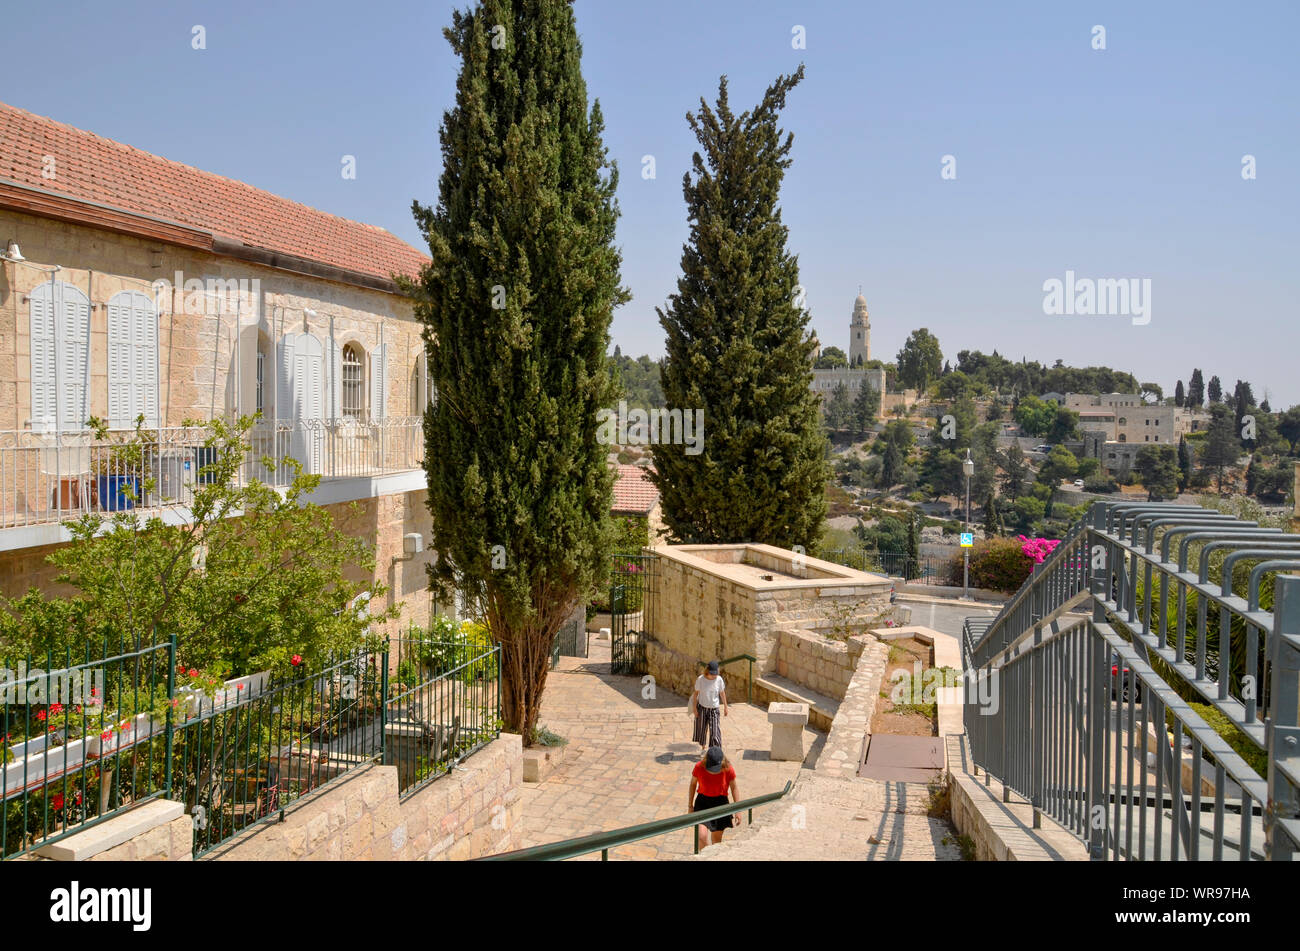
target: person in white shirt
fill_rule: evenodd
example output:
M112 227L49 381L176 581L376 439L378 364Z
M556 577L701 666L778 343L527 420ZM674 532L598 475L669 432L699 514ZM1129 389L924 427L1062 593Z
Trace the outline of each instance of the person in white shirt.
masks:
M721 747L720 713L727 716L729 712L724 682L719 673L719 663L715 660L709 662L705 673L697 678L687 709L694 721L693 741L701 745L702 752L713 746Z

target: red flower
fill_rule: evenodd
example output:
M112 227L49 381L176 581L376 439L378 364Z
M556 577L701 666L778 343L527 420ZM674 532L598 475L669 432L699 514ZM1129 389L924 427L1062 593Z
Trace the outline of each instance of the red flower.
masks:
M55 714L61 713L63 710L63 705L60 703L56 703L50 706L50 713Z
M82 794L79 790L75 795L75 801L77 805L81 804L82 800Z
M37 720L42 722L46 720L47 715L45 710L39 710L36 715Z
M299 666L302 661L301 655L296 654L291 658L291 662L293 666Z
M193 678L198 676L198 671L194 668L190 668L188 672L188 676Z
M54 795L52 802L53 809L57 811L62 809L64 805L64 795L60 793Z
M107 742L111 739L112 735L112 730L104 730L100 735L101 741Z

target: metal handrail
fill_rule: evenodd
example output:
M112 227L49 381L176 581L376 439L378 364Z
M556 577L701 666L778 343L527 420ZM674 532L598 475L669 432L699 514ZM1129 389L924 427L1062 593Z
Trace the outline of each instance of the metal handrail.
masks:
M1031 801L1035 827L1048 814L1086 841L1094 858L1201 857L1201 837L1216 860L1231 848L1243 859L1261 856L1251 837L1260 836L1267 858L1288 859L1300 852L1300 765L1292 751L1300 742L1300 577L1283 574L1300 568L1300 537L1195 506L1132 502L1095 504L992 620L967 618L961 642L968 685L981 688L966 695L966 725L975 766L1002 781L1004 802L1013 791ZM1270 576L1275 583L1272 611L1261 610L1262 584ZM1213 830L1202 826L1202 812L1213 813ZM1208 708L1215 722L1201 716L1192 702ZM1090 600L1090 616L1077 610ZM1227 828L1241 828L1234 842Z
M683 829L690 829L699 849L694 827L708 821L747 810L752 825L752 809L779 800L789 793L793 783L788 780L782 790L740 801L624 828L544 845L482 857L475 861L550 861L563 860L600 851L603 861L607 861L609 849Z
M748 654L741 654L718 662L720 668L737 661L744 660L749 661L747 689L747 703L752 703L753 665L758 659L752 655ZM707 661L698 661L698 666L705 667L709 662Z

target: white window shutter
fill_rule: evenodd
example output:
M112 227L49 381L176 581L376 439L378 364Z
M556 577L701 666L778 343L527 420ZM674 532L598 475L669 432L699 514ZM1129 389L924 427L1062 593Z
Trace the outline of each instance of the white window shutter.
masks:
M62 285L58 296L61 312L60 355L60 381L62 388L61 408L63 428L77 430L83 428L89 416L87 377L89 359L89 300L81 291L70 285Z
M53 305L51 284L46 284L34 290L30 297L31 398L31 423L34 430L48 431L54 428L56 408L55 396L57 383L56 370L57 351L56 340L56 324Z
M297 334L289 333L283 336L278 345L276 411L280 419L292 419L297 413L294 403L294 375Z
M157 317L153 302L147 294L139 291L123 291L113 296L107 306L108 366L108 406L110 426L120 429L132 429L138 416L144 415L146 427L158 426Z
M370 379L371 383L370 406L370 414L373 421L386 418L387 374L387 344L381 344L375 348L371 355Z
M160 427L158 361L158 316L152 299L141 291L137 293L135 350L140 363L137 392L139 403L139 413L144 414L146 426Z
M132 356L133 356L130 307L125 293L118 293L107 304L107 340L108 412L109 426L115 429L129 428L132 419L131 404Z

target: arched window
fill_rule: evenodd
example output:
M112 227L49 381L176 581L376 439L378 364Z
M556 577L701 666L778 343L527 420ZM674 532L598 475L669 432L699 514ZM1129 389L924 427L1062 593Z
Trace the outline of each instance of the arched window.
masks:
M342 412L345 417L361 418L364 414L364 368L360 350L357 345L350 343L343 347L341 369L342 397Z

